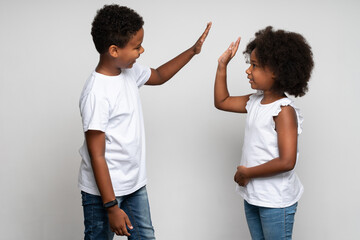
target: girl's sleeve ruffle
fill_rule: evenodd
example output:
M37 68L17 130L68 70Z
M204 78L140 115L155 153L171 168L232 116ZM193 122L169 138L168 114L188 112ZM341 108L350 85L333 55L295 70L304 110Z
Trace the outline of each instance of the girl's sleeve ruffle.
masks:
M303 120L304 120L302 116L299 108L295 106L293 101L292 100L287 98L278 105L273 114L274 117L279 115L278 114L281 112L283 106L289 106L293 107L295 111L297 116L298 130L298 134L301 134L302 132L302 128ZM275 129L275 123L276 122L272 121L273 128Z
M248 102L246 104L245 108L247 111L248 113L249 111L249 110L252 105L256 99L260 98L263 93L261 90L257 90L257 92L256 92L251 95L250 96Z

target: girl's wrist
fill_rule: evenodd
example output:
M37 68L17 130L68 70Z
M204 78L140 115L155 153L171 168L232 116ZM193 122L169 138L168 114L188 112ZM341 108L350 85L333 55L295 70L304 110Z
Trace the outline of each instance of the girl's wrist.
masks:
M227 64L220 62L218 62L218 65L217 70L220 71L226 71L227 67Z
M249 172L250 169L244 166L241 167L241 172L244 177L247 178L251 178L250 175L250 170Z

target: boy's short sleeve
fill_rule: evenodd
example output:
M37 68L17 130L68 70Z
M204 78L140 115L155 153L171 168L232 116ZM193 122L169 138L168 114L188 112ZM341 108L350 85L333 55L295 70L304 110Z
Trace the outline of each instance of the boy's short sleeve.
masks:
M109 103L105 97L97 96L91 92L84 96L81 100L80 105L81 117L82 115L83 131L85 132L89 130L97 130L105 132L108 124L109 116Z
M151 75L151 69L142 65L135 63L132 68L133 73L136 80L136 81L138 88L142 87L149 79Z

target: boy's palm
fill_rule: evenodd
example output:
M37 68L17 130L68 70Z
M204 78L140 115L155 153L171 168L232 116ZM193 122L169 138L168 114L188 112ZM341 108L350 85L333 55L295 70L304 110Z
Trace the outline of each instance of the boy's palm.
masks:
M210 21L207 25L207 26L205 30L196 43L195 42L194 48L194 52L195 54L199 54L201 52L202 46L210 30L212 24Z

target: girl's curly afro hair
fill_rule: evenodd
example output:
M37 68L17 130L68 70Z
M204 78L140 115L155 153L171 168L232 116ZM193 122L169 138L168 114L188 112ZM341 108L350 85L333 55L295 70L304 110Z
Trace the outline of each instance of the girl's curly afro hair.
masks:
M255 53L258 61L261 67L267 67L275 74L275 82L273 86L273 91L280 93L285 92L296 97L305 95L305 94L308 89L308 84L314 64L311 48L303 36L297 33L280 30L274 31L272 27L269 26L264 29L257 32L254 39L248 43L244 52L243 52L248 58L253 50L256 49Z
M101 54L105 53L111 45L115 45L121 48L125 47L129 41L142 27L144 23L143 18L133 10L124 6L121 6L114 4L110 5L105 5L102 9L98 10L96 15L92 23L91 34L97 51Z

